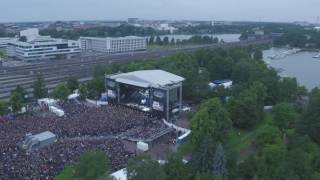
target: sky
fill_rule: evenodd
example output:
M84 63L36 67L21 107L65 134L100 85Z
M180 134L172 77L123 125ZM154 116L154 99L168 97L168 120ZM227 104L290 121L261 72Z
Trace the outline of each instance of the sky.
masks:
M318 16L320 16L320 0L0 0L0 22L14 22L37 21L75 20L125 20L129 17L136 17L142 19L157 19L180 20L220 20L243 21L263 21L284 22L303 21L316 22Z

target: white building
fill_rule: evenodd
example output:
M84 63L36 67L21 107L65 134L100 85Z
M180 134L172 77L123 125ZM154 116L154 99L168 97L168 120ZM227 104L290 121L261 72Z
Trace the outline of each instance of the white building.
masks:
M320 26L317 26L313 28L314 30L319 31L320 31Z
M0 38L0 48L6 48L10 42L17 41L18 39L17 38L5 37L4 38Z
M80 44L78 41L59 39L55 39L48 36L40 36L38 30L39 29L30 29L21 32L19 37L26 36L26 42L21 41L17 40L10 42L7 48L7 55L10 57L14 57L21 60L26 61L41 60L45 59L64 58L68 59L81 53Z
M106 38L88 37L80 37L81 49L84 51L93 51L102 52L110 54L123 53L127 52L142 51L146 50L146 37L128 36L127 37L123 37L111 38L110 37Z
M164 31L169 31L171 33L175 32L177 29L178 28L173 27L168 24L160 24L158 28L156 29Z

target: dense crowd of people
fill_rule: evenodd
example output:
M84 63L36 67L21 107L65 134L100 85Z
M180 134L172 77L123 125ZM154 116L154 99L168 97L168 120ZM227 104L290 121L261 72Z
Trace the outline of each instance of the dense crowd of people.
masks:
M1 147L1 165L0 172L1 176L0 179L7 180L18 179L16 180L25 179L51 179L62 171L65 165L76 163L82 153L88 150L103 150L110 158L112 166L112 170L117 170L123 168L129 159L135 155L130 152L126 151L122 142L117 140L96 140L94 141L59 141L54 144L39 150L28 153L13 145L5 147Z
M87 137L116 136L123 133L137 129L135 137L145 138L152 133L152 130L157 130L157 127L164 128L160 120L145 113L121 106L115 105L109 105L101 108L87 106L84 104L77 104L73 102L63 102L58 104L66 113L62 118L49 113L45 108L38 113L35 113L19 116L13 119L3 118L0 117L0 179L50 179L59 173L65 165L76 163L81 153L87 150L94 149L99 149L104 151L110 156L113 170L117 170L125 166L127 160L134 155L127 151L121 141L116 139L106 140L93 139L87 140L78 137ZM48 147L28 153L20 148L17 144L23 141L24 138L27 133L37 134L45 131L50 131L57 136L58 141Z

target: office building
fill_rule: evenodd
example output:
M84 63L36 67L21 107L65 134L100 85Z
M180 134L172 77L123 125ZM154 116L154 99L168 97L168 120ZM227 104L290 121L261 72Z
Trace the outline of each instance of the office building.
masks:
M51 38L50 36L40 36L38 29L28 29L20 33L20 40L12 41L9 44L7 48L7 56L12 57L25 61L30 61L48 59L65 58L69 59L72 57L79 55L81 51L80 47L80 43L77 41ZM21 39L25 39L22 42Z
M122 53L147 50L146 49L146 38L145 37L127 36L128 37L107 38L87 37L80 37L81 49L84 51L91 51L102 52L110 54Z
M6 48L10 42L17 41L18 39L18 38L4 37L2 38L0 38L0 48Z

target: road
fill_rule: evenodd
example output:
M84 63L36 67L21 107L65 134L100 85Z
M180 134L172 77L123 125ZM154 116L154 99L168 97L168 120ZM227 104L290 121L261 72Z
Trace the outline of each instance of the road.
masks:
M0 67L0 99L6 99L10 96L10 92L18 85L22 86L28 93L32 93L32 85L38 73L42 73L49 91L52 91L58 83L65 81L71 77L78 78L81 83L92 79L94 68L98 65L107 66L116 63L127 63L134 60L144 60L157 59L173 55L177 53L191 53L200 49L230 48L235 47L243 47L251 45L268 44L272 42L271 40L262 40L260 41L247 41L206 45L198 45L189 47L153 50L133 53L128 54L110 55L97 54L88 56L84 56L72 59L64 60L66 59L45 61L45 62L12 67Z

